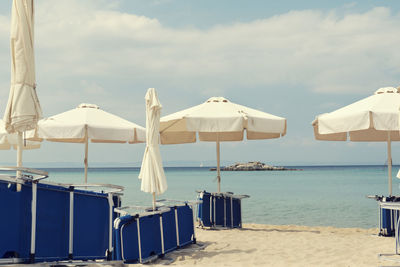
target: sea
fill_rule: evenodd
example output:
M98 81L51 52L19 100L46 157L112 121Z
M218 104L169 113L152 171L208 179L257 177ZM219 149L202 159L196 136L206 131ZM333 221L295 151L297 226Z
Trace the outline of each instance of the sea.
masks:
M242 200L242 219L244 223L250 223L280 225L328 226L341 227L372 228L378 227L378 205L377 201L367 198L368 195L388 195L388 174L386 166L287 166L285 167L300 169L295 171L221 171L221 191L249 195L250 197ZM210 167L166 167L165 172L167 179L168 189L164 194L157 196L157 199L170 199L188 201L195 201L197 196L196 190L205 190L212 193L217 191L216 171L210 171ZM125 187L122 198L122 206L132 205L151 206L152 200L151 194L140 191L139 168L89 168L88 175L88 183L103 183L119 185ZM40 168L49 171L48 181L68 183L82 183L84 179L84 171L80 168ZM395 177L400 166L393 166L393 195L399 195L400 180Z

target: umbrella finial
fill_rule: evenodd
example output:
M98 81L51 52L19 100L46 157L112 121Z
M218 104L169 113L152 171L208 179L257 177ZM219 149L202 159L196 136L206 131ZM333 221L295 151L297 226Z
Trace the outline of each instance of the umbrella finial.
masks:
M211 97L205 102L208 103L212 103L212 102L217 103L224 102L222 103L227 103L230 101L223 97Z
M99 109L99 106L95 104L86 103L82 103L76 108L90 108Z
M392 93L400 93L400 90L399 92L398 88L390 87L382 87L384 88L379 88L374 94Z

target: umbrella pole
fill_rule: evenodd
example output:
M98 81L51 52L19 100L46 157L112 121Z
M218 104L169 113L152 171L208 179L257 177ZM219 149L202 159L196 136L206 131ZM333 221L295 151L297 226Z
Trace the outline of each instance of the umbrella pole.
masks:
M221 184L220 167L220 143L218 137L217 138L216 146L217 152L217 173L218 189L218 193L222 192L221 191L221 189L220 182Z
M23 147L22 132L18 132L17 155L17 167L22 167L22 153ZM19 178L22 176L22 172L19 170L17 170L16 175L17 178ZM21 191L21 184L17 184L16 189L17 192Z
M152 193L153 199L153 211L157 210L156 209L156 201L155 192Z
M88 165L88 138L87 127L86 125L85 141L85 157L84 161L85 169L84 173L85 177L85 183L87 183L87 179Z
M17 167L22 167L22 151L23 147L22 132L18 132L18 136L17 151ZM18 179L19 178L21 177L21 171L17 171L16 175Z
M390 131L388 131L387 149L388 151L388 182L389 192L389 196L392 196L392 164L391 147L391 140Z

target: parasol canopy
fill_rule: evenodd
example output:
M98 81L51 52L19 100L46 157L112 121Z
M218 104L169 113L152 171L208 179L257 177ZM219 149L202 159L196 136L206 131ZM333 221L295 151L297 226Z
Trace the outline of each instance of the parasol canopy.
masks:
M257 110L237 104L231 102L223 97L211 97L204 103L172 114L162 117L160 121L161 144L172 144L191 143L196 142L196 135L198 135L200 141L209 141L216 142L217 150L217 168L218 192L220 192L220 141L242 141L244 138L244 133L246 130L246 136L248 140L254 140L278 138L286 134L286 119Z
M34 140L45 140L57 142L85 143L85 182L87 182L88 156L88 144L89 140L94 143L140 143L145 142L145 137L146 133L145 128L100 109L96 104L81 104L76 108L39 121Z
M362 141L369 142L387 142L388 150L388 177L389 195L392 196L392 176L391 141L400 141L399 126L400 90L393 87L379 88L373 95L332 112L323 114L316 117L312 124L314 128L314 135L317 140L336 141L346 141L347 139L358 142Z

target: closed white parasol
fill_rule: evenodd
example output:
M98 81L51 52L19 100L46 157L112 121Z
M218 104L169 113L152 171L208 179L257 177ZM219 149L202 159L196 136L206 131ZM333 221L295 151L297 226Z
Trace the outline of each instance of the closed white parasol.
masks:
M5 124L5 128L8 133L17 133L18 137L17 154L17 167L22 167L22 158L23 142L22 137L24 132L35 128L38 120L41 118L42 112L36 92L34 49L34 7L33 0L14 0L12 5L11 28L11 81L10 92L3 120ZM19 171L16 176L20 176Z
M159 141L160 113L162 106L158 98L157 93L154 88L149 88L145 96L146 106L146 148L144 154L139 177L142 180L141 185L141 190L153 194L153 210L156 210L155 199L155 195L161 194L167 190L167 184L159 148Z
M6 131L4 121L0 119L0 150L7 150L11 148L12 147L14 147L14 149L18 149L18 135L15 133L11 134ZM32 141L26 140L24 140L22 148L23 150L34 149L40 148L40 144L41 143ZM26 132L26 137L28 138L34 134L34 130L31 130Z

